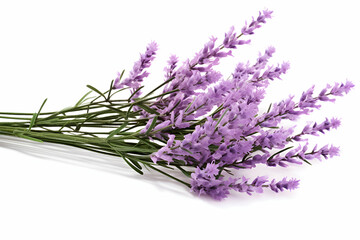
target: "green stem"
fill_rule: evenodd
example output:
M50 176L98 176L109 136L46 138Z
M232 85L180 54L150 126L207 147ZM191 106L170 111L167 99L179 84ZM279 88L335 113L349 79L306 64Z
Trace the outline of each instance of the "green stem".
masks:
M163 171L152 166L153 165L148 165L148 167L152 168L154 170L159 172L168 177L172 178L172 179L181 183L190 188L191 188L191 185L190 184L183 181Z

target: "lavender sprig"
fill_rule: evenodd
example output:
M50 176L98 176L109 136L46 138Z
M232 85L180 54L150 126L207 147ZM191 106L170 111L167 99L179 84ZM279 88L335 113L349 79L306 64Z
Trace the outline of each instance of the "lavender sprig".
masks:
M204 169L197 168L191 176L191 190L199 195L207 195L217 200L221 200L225 198L230 194L230 189L239 192L244 192L251 196L254 192L258 193L262 193L265 188L269 188L275 192L283 191L284 189L289 190L293 190L297 188L299 184L299 180L293 179L288 180L285 178L277 182L274 178L270 183L267 177L263 176L255 178L253 181L249 181L249 179L244 177L238 178L231 178L226 179L223 177L216 177L219 172L219 166L213 163L208 163Z
M140 55L140 59L136 62L135 63L131 72L130 73L129 77L121 81L120 77L121 75L122 74L118 73L118 77L115 79L114 86L115 89L120 89L125 87L126 86L131 88L132 89L132 93L134 92L141 87L141 86L143 79L149 76L149 74L145 69L150 67L152 61L155 57L158 46L156 42L151 42L147 47L146 51L145 53ZM142 93L138 92L133 96L133 98L137 98Z
M259 176L252 180L244 176L247 171L261 164L270 167L286 167L290 164L312 163L314 159L323 160L339 155L339 148L331 145L309 149L308 135L316 136L339 127L341 122L336 118L326 118L323 122L306 124L300 133L294 134L294 127L283 126L283 120L295 121L302 115L309 114L316 109L320 109L322 102L334 102L336 97L346 95L355 86L350 81L328 85L315 96L314 86L303 92L298 102L293 95L278 103L271 104L267 111L262 112L259 106L264 99L267 86L276 79L282 79L289 69L289 63L271 64L271 59L275 52L275 48L271 46L258 56L255 62L238 63L230 77L225 79L221 73L213 68L223 59L233 55L236 48L250 43L250 39L241 39L252 34L271 18L272 11L264 10L241 29L241 33L237 33L232 26L219 44L217 37L212 37L194 57L179 64L179 60L175 55L171 56L165 68L165 81L146 94L142 95L143 82L149 75L148 69L155 57L158 47L155 42L151 42L135 64L127 78L122 79L124 71L112 82L109 90L102 92L94 87L87 85L92 90L86 94L72 107L53 112L42 112L45 101L36 113L18 113L0 112L0 119L6 119L0 123L0 134L20 137L33 141L63 144L117 157L139 174L144 174L144 170L155 171L182 184L198 195L207 195L217 200L225 199L232 191L250 194L261 193L266 189L276 192L297 189L300 180L285 177L280 180L270 179L266 176ZM126 89L130 89L130 96L123 98L115 98Z

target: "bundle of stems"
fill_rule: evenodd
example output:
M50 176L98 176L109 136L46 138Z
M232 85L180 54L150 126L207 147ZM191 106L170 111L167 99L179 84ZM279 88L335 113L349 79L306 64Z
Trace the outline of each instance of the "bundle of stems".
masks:
M275 47L268 47L253 63L239 63L230 77L226 78L213 68L224 58L232 55L233 50L243 45L249 44L251 40L242 38L251 35L271 17L272 11L264 10L243 27L238 35L233 27L227 32L221 44L216 46L217 38L212 37L196 55L178 67L178 57L171 56L165 69L165 81L148 93L143 94L143 80L149 76L147 69L156 55L157 43L151 42L147 47L146 51L134 65L127 78L123 79L124 71L112 81L108 90L103 92L92 86L86 85L90 90L73 106L57 112L43 112L44 102L36 113L22 113L0 112L0 134L20 137L39 142L48 142L68 145L107 155L117 156L139 174L143 174L145 168L156 171L183 184L199 195L207 195L215 199L220 200L228 196L231 190L251 194L255 192L261 193L266 188L276 192L297 189L299 181L295 179L270 180L265 176L260 176L250 181L242 173L263 163L269 167L285 167L289 164L310 164L313 159L329 158L338 155L340 148L326 145L320 148L316 146L309 150L306 135L317 135L338 127L341 122L336 118L326 119L320 123L307 124L299 133L294 133L295 128L282 125L284 120L295 121L299 117L320 108L320 102L335 101L334 97L346 95L354 86L350 81L328 85L314 96L314 86L303 92L299 100L295 102L293 95L277 103L271 103L266 111L262 112L259 107L265 95L265 90L272 80L280 79L290 67L288 62L276 65L269 65L269 60L275 52ZM130 95L126 98L118 97L129 91ZM233 176L234 171L242 176Z
M144 134L139 132L152 118L141 117L141 111L130 111L136 107L141 108L152 113L150 106L154 104L156 99L179 91L175 90L160 94L155 94L156 91L167 83L173 79L170 79L157 87L146 95L131 102L131 97L135 94L126 99L115 99L120 93L129 88L124 88L114 91L113 80L109 90L102 92L90 85L87 85L91 90L84 95L73 107L69 107L56 112L41 112L47 100L46 98L37 112L32 113L0 112L0 119L6 119L0 123L0 134L19 137L38 142L46 142L62 144L84 149L95 152L120 157L133 169L140 174L144 174L142 166L155 170L189 187L191 185L159 169L159 167L170 169L172 168L164 161L155 163L151 160L150 155L158 151L166 141L153 137L151 142L148 137L161 130L153 130L155 126L150 127ZM192 128L188 128L178 132L179 138L195 127L199 123L197 120ZM169 165L180 168L186 164L180 161ZM96 94L90 98L91 94Z

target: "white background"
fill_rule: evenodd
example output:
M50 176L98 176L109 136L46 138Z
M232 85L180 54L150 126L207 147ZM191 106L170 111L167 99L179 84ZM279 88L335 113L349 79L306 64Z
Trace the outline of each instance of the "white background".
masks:
M34 143L0 136L0 239L185 239L359 239L359 145L359 52L358 8L355 1L184 1L168 1L58 1L0 1L0 111L36 112L45 97L49 98L44 110L56 110L74 104L86 91L86 83L106 90L118 71L129 69L150 40L156 40L160 47L146 84L148 89L163 80L163 69L170 54L175 53L183 60L193 56L212 35L222 38L232 24L239 32L245 21L265 8L274 10L273 19L251 37L252 43L235 51L234 58L224 61L219 68L225 76L229 75L238 61L256 60L258 52L273 44L278 51L271 62L291 61L291 69L282 81L276 81L269 86L266 104L283 99L290 94L300 95L302 91L316 84L318 90L330 83L351 79L357 86L348 96L338 99L337 104L325 103L321 110L298 121L300 127L310 120L322 121L326 117L336 116L342 118L342 127L310 141L312 145L331 143L341 147L341 156L314 164L291 167L286 169L262 168L243 173L251 177L264 174L278 178L286 176L301 179L300 189L279 194L269 192L251 196L235 193L222 202L196 197L183 187L156 174L138 175L114 158L106 157L67 147Z

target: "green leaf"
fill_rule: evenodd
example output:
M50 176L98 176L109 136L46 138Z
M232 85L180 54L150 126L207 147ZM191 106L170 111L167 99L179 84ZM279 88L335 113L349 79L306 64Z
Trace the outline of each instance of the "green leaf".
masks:
M135 125L133 126L132 126L122 131L121 132L121 133L125 133L135 128L137 128L137 126Z
M130 163L134 164L139 170L142 170L142 168L140 164L135 160L128 159L132 162Z
M258 146L253 147L251 151L251 152L255 152L261 150L262 150L262 146L258 145Z
M228 173L228 174L233 176L234 175L230 170L226 169L223 170Z
M110 95L110 98L116 94L127 89L129 89L129 87L125 87L127 88L123 88L118 90L114 92Z
M134 159L127 156L127 157L133 165L134 165L140 170L142 170L142 168L140 164Z
M131 95L128 99L128 102L130 102L131 98L145 86L140 86L142 87L137 88Z
M169 79L164 82L150 92L143 97L145 98L149 96L155 92L157 90L171 81L176 77L173 77Z
M240 163L245 161L249 155L249 153L246 153L243 157Z
M185 176L190 177L191 177L192 172L187 171L181 167L180 166L176 166Z
M300 156L298 156L299 158L305 162L310 165L313 165L311 163L302 157Z
M216 128L220 123L221 121L224 117L228 111L228 110L227 108L220 118L217 123L215 127L215 130Z
M141 175L143 175L143 172L141 171L141 167L139 164L140 169L138 168L126 159L124 155L110 144L109 145L110 147L115 150L116 153L123 158L126 163L134 170Z
M42 140L31 137L24 135L25 133L24 131L18 130L14 130L13 133L15 136L20 137L25 139L34 141L39 142L43 142Z
M130 113L134 105L130 105L128 110L125 116L125 119L128 120L129 116Z
M31 129L35 124L38 117L41 111L47 100L48 99L45 99L42 104L38 112L39 113L34 113L32 118L30 122L30 124L28 130L29 131L31 131Z
M70 110L74 109L74 107L66 107L64 108L58 112L54 114L56 115L55 116L61 113L64 114L64 112L66 112Z
M47 97L43 102L37 114L38 115L40 115L40 113L42 109L47 101Z
M181 149L189 153L190 154L194 154L189 150L185 148L181 147L180 147Z
M155 116L153 119L151 124L149 128L146 132L145 135L147 135L153 130L156 125L156 124L158 117L159 116Z
M139 103L135 104L146 111L146 112L158 115L160 115L158 112L151 108L141 103Z
M190 112L186 114L189 115L195 112L199 109L206 105L207 104L203 104L201 105L195 109L194 109ZM201 120L200 119L200 121L201 121Z
M114 79L113 81L112 79L108 93L107 101L109 101L111 96L111 92L113 88Z
M22 135L18 135L18 137L19 137L30 140L42 143L44 142L42 140L31 137L21 134Z
M104 94L94 87L90 85L88 85L86 86L100 95L106 100L107 100Z
M124 112L114 107L107 105L102 104L98 104L96 105L101 106L112 110L119 113L123 113Z
M223 109L223 104L219 106L211 115L212 117L214 115Z
M121 146L116 145L112 144L111 143L112 148L117 151L124 152L134 152L143 154L146 153L153 153L157 151L157 149L149 149L137 147Z
M169 166L168 163L161 162L157 162L156 166L157 165L158 165L167 169L174 170L174 168Z
M90 91L86 93L75 105L75 107L77 107L81 105L86 99L85 98L93 91Z
M121 80L125 72L125 68L121 73L119 77L119 80Z
M167 95L180 91L179 89L176 89L172 90L168 92L163 93L159 95L154 96L149 98L145 98L145 97L139 100L138 102L142 102L158 98L162 97L166 95ZM136 101L135 103L137 103Z
M109 140L116 135L123 129L127 126L127 122L124 122L120 127L111 132L109 136L108 135L107 140Z
M305 159L302 159L303 161L310 165L312 165L310 162Z
M188 105L185 111L185 113L188 111L194 102L196 98L195 96L193 100L189 105Z
M131 163L124 158L123 158L126 163L134 170L141 175L143 175L143 172Z
M180 99L172 108L172 109L167 112L170 113L181 103Z
M152 169L157 171L162 174L173 179L174 180L179 182L185 185L190 188L191 186L190 184L179 179L159 169L151 165L148 165L148 167Z
M250 136L251 136L258 133L259 132L254 132L249 134L248 133L247 137Z
M35 124L37 117L38 116L37 113L34 113L32 118L30 122L30 124L28 130L29 131L31 131L31 129Z
M283 152L292 148L293 148L293 146L289 146L291 147L288 147L277 152L271 156L268 160L269 161L273 158L275 158L273 157Z
M139 138L141 137L134 136L134 138L139 140L140 141L136 144L138 145L143 144L147 146L150 146L148 147L152 149L156 149L161 148L161 146L155 143L151 142L144 138Z

